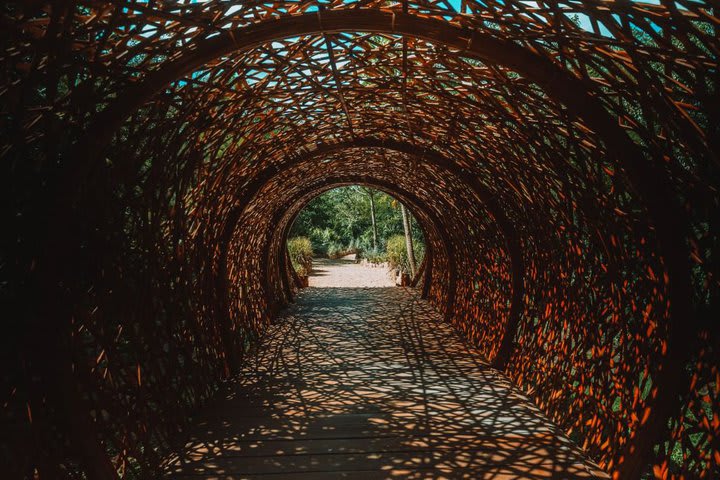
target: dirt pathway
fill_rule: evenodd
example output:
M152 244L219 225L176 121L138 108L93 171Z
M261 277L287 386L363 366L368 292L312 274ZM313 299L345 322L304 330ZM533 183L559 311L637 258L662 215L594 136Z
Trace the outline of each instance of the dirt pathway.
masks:
M394 279L385 266L377 266L363 265L355 263L354 255L350 255L341 259L333 260L317 258L313 260L313 270L309 278L309 286L326 288L330 287L345 288L390 287L395 285Z

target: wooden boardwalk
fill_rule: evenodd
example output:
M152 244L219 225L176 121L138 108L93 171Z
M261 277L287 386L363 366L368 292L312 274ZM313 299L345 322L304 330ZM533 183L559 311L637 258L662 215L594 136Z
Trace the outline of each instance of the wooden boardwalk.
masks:
M309 288L267 334L252 362L248 364L227 396L209 407L196 422L184 450L168 460L169 479L364 479L548 479L607 478L502 375L485 365L449 326L442 324L439 315L412 291L392 288Z

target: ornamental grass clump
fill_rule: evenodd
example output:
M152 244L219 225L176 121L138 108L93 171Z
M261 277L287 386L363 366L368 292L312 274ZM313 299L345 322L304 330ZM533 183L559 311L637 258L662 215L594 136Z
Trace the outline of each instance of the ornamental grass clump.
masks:
M386 245L385 260L390 268L404 274L410 274L411 270L410 268L407 250L406 240L404 235L394 235L387 239ZM415 257L418 264L422 261L424 254L424 246L421 242L413 241L413 245L415 250Z
M289 254L293 267L299 276L308 276L312 269L313 250L311 241L306 237L295 237L288 240L287 246Z

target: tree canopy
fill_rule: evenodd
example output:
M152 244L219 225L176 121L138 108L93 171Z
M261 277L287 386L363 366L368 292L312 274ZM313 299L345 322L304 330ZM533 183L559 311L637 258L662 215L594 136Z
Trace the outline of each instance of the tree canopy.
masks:
M326 255L349 250L358 250L362 252L383 252L390 237L404 234L400 203L391 196L381 191L358 185L333 188L313 199L300 213L294 223L290 233L290 237L303 236L308 237L311 241L316 255ZM423 234L416 220L411 216L413 242L421 245L423 241ZM372 205L371 200L374 205L374 211L377 233L377 243L373 245Z

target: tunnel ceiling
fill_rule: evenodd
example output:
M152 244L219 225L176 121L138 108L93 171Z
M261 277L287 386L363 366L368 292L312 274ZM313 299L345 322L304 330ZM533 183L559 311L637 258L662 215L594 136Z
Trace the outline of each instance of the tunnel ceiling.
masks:
M386 190L411 207L424 229L429 249L420 289L460 330L608 471L622 478L720 476L720 391L717 326L720 115L718 60L720 18L715 1L527 1L357 2L107 1L10 2L3 10L0 94L4 205L10 205L2 259L3 290L21 313L10 324L6 352L14 367L3 379L8 386L4 412L14 429L18 473L41 470L41 477L151 477L188 412L213 395L219 384L236 372L251 344L295 293L296 283L283 246L293 217L310 199L331 186L358 183Z

